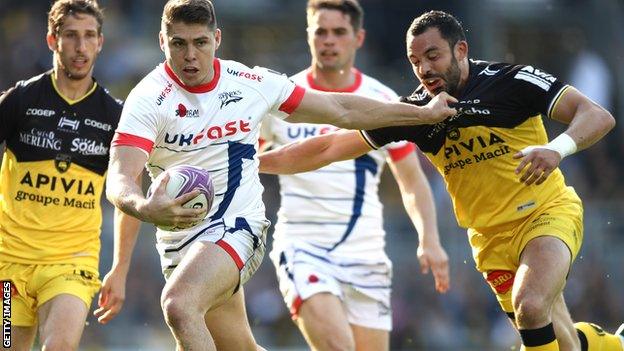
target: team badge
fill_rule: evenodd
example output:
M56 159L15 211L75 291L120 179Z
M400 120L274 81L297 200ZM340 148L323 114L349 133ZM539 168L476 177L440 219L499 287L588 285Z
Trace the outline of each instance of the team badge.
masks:
M454 126L450 126L448 130L447 131L447 137L452 140L456 141L459 140L460 136L460 132L458 128Z
M66 154L57 154L55 158L55 166L57 170L61 173L65 173L70 167L71 163L71 156Z

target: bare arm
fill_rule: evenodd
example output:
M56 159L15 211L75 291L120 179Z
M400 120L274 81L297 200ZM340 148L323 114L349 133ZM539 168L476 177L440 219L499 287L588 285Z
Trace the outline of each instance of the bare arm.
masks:
M557 168L561 161L563 156L589 147L604 137L615 125L615 120L611 114L603 108L592 101L574 88L570 86L556 105L551 118L570 125L566 131L547 145L540 145L530 146L513 156L522 160L516 169L516 174L519 174L528 166L519 180L530 186L533 182L538 185L544 182L553 170ZM560 149L567 150L567 153L561 154Z
M417 253L423 275L427 273L430 267L435 280L436 289L440 292L446 292L449 287L449 275L448 256L440 243L435 206L431 189L428 181L422 169L416 153L411 154L396 162L390 161L389 166L399 186L406 211L418 232L419 244Z
M358 157L370 151L371 147L363 140L358 131L347 130L349 131L339 131L305 139L285 145L270 151L259 154L260 165L259 169L261 173L278 174L291 174L309 171L317 169L336 161L351 159Z
M407 125L432 124L439 122L458 113L455 109L448 106L449 102L458 101L446 93L439 94L424 107L403 103L383 102L352 94L338 93L329 93L307 90L299 106L287 119L288 122L296 123L300 122L324 124L331 124L341 128L352 129L373 129L390 126Z
M106 194L109 201L123 212L146 222L163 225L190 226L203 219L206 213L206 209L199 209L183 208L182 205L198 195L198 190L191 191L174 199L169 198L165 190L168 178L164 177L160 183L156 185L154 192L148 199L144 198L140 183L140 176L144 165L147 160L147 156L139 147L125 146L112 147L106 184L107 189Z
M555 107L551 118L570 125L565 133L569 135L576 143L578 150L586 149L600 140L615 126L615 118L606 110L581 93L575 88L571 87L565 93Z
M114 248L113 261L111 269L104 278L98 301L99 308L93 312L100 323L106 324L118 314L122 307L125 300L125 288L133 250L134 249L141 222L137 219L124 213L116 208L114 218Z

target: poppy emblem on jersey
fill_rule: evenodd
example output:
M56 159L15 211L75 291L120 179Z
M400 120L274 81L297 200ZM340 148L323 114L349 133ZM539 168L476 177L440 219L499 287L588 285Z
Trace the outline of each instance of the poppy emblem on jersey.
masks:
M499 294L503 294L507 292L512 288L515 276L514 272L501 270L497 270L495 271L491 271L487 273L487 281L494 290Z
M55 158L55 166L57 170L61 173L65 173L70 167L71 163L71 156L66 154L57 154Z
M312 274L310 276L309 274L308 281L310 283L316 283L320 280L319 279L316 275Z
M199 116L199 109L187 109L187 107L181 103L179 105L178 103L178 108L176 111L176 116L178 117L185 118L198 118Z

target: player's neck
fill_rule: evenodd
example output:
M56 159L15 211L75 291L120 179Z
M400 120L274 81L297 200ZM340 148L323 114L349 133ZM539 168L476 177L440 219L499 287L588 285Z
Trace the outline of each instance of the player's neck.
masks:
M352 86L356 80L356 73L352 66L349 66L342 69L321 69L314 65L311 68L311 75L315 85L324 89L324 90L337 91L343 90Z
M462 92L467 82L470 75L470 66L469 61L467 58L459 62L460 72L460 78L458 86L458 91Z
M70 79L64 70L56 68L53 72L52 77L54 80L55 86L59 93L65 98L69 100L79 100L91 91L94 84L94 80L90 74L81 79Z

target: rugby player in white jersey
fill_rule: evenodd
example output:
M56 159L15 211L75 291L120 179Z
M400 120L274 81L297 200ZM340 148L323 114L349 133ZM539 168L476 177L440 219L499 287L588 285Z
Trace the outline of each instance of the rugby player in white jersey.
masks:
M392 318L390 304L392 266L384 250L385 236L382 220L382 207L378 195L378 186L383 166L387 161L400 187L406 209L419 234L418 256L423 271L432 270L438 291L445 292L449 286L448 258L439 241L435 209L429 184L422 170L413 143L400 142L351 160L337 162L315 171L290 175L279 175L281 202L270 256L276 268L281 292L294 320L311 348L318 351L331 350L388 350ZM308 89L337 92L349 92L384 101L399 100L393 90L354 68L355 54L364 41L363 11L356 0L309 0L307 5L308 41L312 57L311 67L291 77L295 83ZM273 116L263 121L261 133L261 148L272 144L278 146L338 129L330 125L292 124Z
M167 282L162 293L161 303L165 318L176 340L178 350L253 350L257 348L246 317L242 286L252 275L260 263L264 253L264 238L268 224L261 196L263 190L258 175L257 146L261 121L269 112L293 122L331 123L344 128L376 128L389 125L433 124L457 113L447 103L457 101L444 95L424 107L398 103L385 103L349 94L320 93L297 86L284 76L262 68L249 68L237 62L217 59L214 54L222 38L210 0L170 0L164 7L159 43L167 59L142 80L128 96L112 146L109 173L107 179L107 197L117 208L144 221L160 225L188 226L199 220L203 220L199 225L177 232L157 230L157 247ZM146 166L153 179L165 169L180 164L200 166L210 171L216 194L211 210L185 209L181 205L198 194L197 189L174 200L165 195L166 176L156 187L152 195L145 199L140 184L142 168ZM128 256L132 252L131 247L120 252Z

